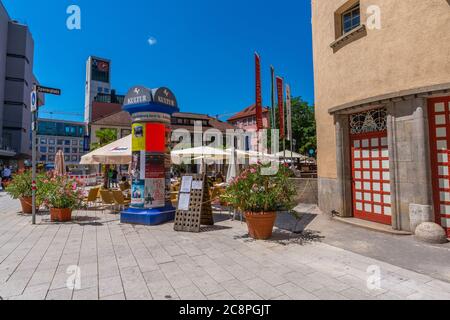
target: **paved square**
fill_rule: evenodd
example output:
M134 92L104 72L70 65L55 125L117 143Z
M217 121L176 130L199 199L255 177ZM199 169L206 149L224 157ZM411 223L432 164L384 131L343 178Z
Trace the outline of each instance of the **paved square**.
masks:
M218 215L219 221L215 227L198 234L173 232L173 224L151 227L127 225L120 224L118 216L99 211L77 211L74 223L62 224L50 224L48 215L39 216L37 226L31 226L31 216L18 215L19 203L1 193L0 200L0 297L4 299L93 300L154 299L161 300L180 299L209 300L310 299L450 299L450 283L325 244L313 238L282 241L255 242L247 238L246 226L240 222L227 220L225 215ZM372 280L378 271L381 275L380 287ZM280 239L286 236L280 232L275 236Z

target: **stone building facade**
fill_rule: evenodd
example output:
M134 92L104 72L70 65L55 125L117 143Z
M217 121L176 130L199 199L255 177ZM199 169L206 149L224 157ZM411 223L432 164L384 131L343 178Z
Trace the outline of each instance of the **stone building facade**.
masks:
M14 170L21 168L30 163L31 155L31 122L30 99L32 88L38 82L33 72L34 58L34 41L28 26L12 19L0 1L0 165L8 165ZM39 95L39 100L41 106L45 101L43 95Z
M449 172L450 126L450 0L406 0L402 1L378 0L312 0L312 9L316 110L318 130L319 204L323 212L337 211L342 217L354 217L389 225L396 230L410 231L410 210L416 206L431 213L431 219L446 228L450 237L450 176Z

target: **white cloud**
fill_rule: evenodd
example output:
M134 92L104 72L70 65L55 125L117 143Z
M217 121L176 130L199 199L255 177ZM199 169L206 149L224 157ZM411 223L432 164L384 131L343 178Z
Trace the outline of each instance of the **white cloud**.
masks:
M153 46L157 44L157 39L153 37L150 37L148 40L148 44L151 46Z

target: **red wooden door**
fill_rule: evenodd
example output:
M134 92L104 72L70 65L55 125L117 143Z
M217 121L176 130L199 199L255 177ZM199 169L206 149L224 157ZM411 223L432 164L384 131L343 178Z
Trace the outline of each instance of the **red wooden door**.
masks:
M355 217L358 218L388 225L392 225L392 209L389 156L387 132L382 130L382 132L366 133L351 135L352 157L353 212Z
M450 142L450 97L438 98L430 99L428 108L429 112L430 143L432 172L433 194L436 222L444 227L447 231L448 236L450 237L450 164L449 158Z

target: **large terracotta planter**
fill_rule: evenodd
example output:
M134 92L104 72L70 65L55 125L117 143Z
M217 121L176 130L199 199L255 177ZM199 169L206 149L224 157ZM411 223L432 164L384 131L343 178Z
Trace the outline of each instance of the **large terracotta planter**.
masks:
M245 214L245 216L250 236L257 240L266 240L271 238L273 233L273 229L276 219L276 212L260 213L249 213L251 212Z
M60 209L52 208L50 209L51 221L56 222L67 222L72 220L72 210L70 209Z
M30 197L24 197L19 199L21 203L22 208L22 212L25 214L32 214L32 198Z

